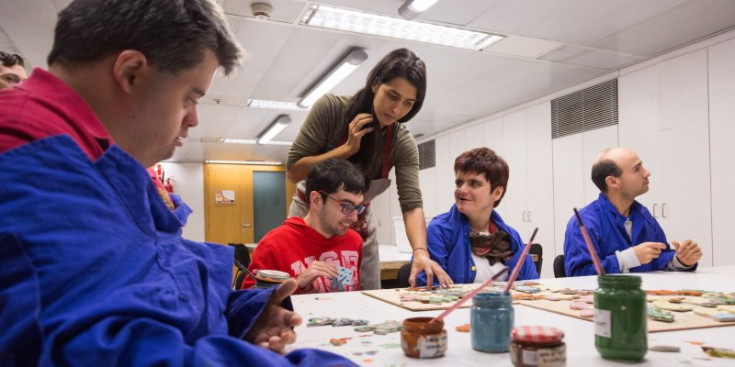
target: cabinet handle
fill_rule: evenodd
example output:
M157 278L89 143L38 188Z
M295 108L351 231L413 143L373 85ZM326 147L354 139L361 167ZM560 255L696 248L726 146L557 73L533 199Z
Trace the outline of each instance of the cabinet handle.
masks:
M666 203L662 203L661 206L661 217L665 219L667 218L665 213Z
M249 223L243 223L242 222L241 227L245 228L246 227L251 227L253 226Z
M526 219L526 211L522 211L522 221L524 222L528 221Z
M653 217L656 218L657 218L656 211L658 205L659 204L655 203L653 205Z
M529 223L532 222L531 213L533 213L529 210L527 213L527 218Z

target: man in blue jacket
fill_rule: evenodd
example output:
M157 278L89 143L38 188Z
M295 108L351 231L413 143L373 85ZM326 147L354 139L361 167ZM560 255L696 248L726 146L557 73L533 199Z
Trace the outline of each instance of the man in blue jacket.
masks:
M233 251L226 246L188 241L180 236L190 209L174 195L174 210L164 205L145 168L171 156L184 142L189 129L197 125L196 101L205 93L218 66L228 74L238 65L241 52L217 3L211 0L75 0L59 14L48 70L36 69L25 82L0 94L0 282L0 363L4 366L110 366L355 365L343 357L317 350L296 350L284 356L279 353L296 338L292 328L301 323L288 298L297 287L293 280L266 291L231 291Z
M636 197L648 191L650 173L635 152L626 148L609 148L599 154L592 168L592 180L601 192L598 199L579 211L580 215L604 269L608 273L644 272L648 271L665 270L694 271L702 254L698 244L688 239L680 243L672 241L673 250L669 245L661 227L645 206L636 201ZM567 226L564 246L566 276L594 275L596 271L575 217L573 215Z

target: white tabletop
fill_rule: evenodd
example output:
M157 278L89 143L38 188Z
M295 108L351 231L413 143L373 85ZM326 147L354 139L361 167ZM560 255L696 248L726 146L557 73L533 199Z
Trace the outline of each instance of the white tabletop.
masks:
M307 320L312 317L324 317L366 319L372 324L393 320L401 321L410 317L439 315L440 311L413 312L356 292L348 292L319 295L298 295L292 297L295 309L304 319L304 323L296 329L299 340L287 350L306 348L317 348L326 350L348 357L360 365L373 366L449 365L454 366L513 366L508 353L492 354L473 351L470 342L470 333L460 333L455 330L456 326L469 323L469 308L457 309L445 319L445 327L448 332L448 349L446 355L440 358L419 360L405 357L400 346L400 333L381 335L354 332L352 327L306 327ZM649 347L655 345L669 345L682 347L680 353L671 353L648 351L644 360L635 366L735 366L733 359L711 358L701 351L700 347L686 341L698 341L713 347L735 349L735 326L700 329L651 333L648 337ZM533 325L554 326L566 332L567 366L614 366L631 364L601 359L594 346L594 330L592 322L561 315L520 305L514 305L515 325ZM700 289L730 292L735 291L735 266L701 268L694 273L659 272L642 274L644 289ZM596 276L571 278L543 279L543 283L582 289L593 289L597 287ZM339 346L330 345L330 338L351 338L346 344Z
M379 257L381 262L404 261L410 261L413 253L400 252L397 246L393 245L379 245Z

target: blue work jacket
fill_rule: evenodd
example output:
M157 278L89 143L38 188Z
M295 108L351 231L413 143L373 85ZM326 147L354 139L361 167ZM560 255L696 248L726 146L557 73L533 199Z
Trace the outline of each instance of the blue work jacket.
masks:
M181 237L181 228L190 210L177 198L179 207L172 212L163 203L144 168L115 144L93 163L68 135L59 135L35 141L0 154L0 304L0 364L12 366L116 366L353 365L349 360L331 353L310 349L296 350L284 356L241 340L261 314L273 291L231 291L233 250L227 246L189 241ZM292 308L289 299L283 305Z
M666 244L667 248L655 259L648 263L630 269L631 272L643 272L659 270L666 270L675 253L668 243L663 230L645 206L636 201L631 205L629 218L632 222L632 240L628 235L624 225L626 219L601 192L598 198L578 212L588 232L592 243L606 273L620 273L621 271L616 254L617 251L622 251L644 242L660 242ZM597 275L594 265L576 219L573 215L567 225L564 242L565 270L567 276Z
M469 240L470 230L470 224L468 218L453 205L449 211L439 215L432 220L427 229L427 243L430 254L432 260L436 261L455 283L462 284L475 282L476 269L472 254ZM518 263L524 246L517 231L506 224L494 209L490 217L499 230L507 232L510 236L511 250L513 254L511 258L506 264L510 274ZM522 266L517 280L536 279L540 278L530 255L522 262ZM427 281L426 274L422 271L417 278L417 285L426 285ZM438 279L434 277L434 285L438 285Z

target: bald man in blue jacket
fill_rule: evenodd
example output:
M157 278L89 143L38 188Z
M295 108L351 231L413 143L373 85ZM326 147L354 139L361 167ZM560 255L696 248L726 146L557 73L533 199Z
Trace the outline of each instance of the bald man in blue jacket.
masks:
M598 198L579 212L594 247L599 256L606 273L644 272L657 270L694 271L702 254L697 243L688 239L680 243L673 240L670 246L662 228L646 207L634 199L648 191L650 174L636 153L630 149L617 147L604 150L598 155L592 168L592 180L601 192ZM595 275L596 271L575 217L572 217L567 226L564 243L565 271L567 276Z

